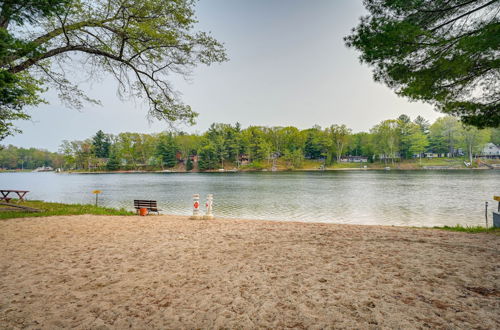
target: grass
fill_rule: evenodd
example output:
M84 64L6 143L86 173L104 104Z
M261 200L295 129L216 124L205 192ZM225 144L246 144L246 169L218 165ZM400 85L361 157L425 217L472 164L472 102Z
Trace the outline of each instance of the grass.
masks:
M345 168L362 168L365 166L370 167L370 164L372 168L373 166L374 165L367 163L334 163L330 165L327 165L326 169Z
M29 212L21 209L12 211L8 210L1 210L7 208L0 204L0 219L6 219L28 217L40 217L60 215L80 215L84 214L101 215L133 215L136 213L122 209L116 209L84 204L72 204L52 203L41 201L25 201L21 202L13 200L11 203L38 209L43 210L40 212Z
M471 233L493 233L497 235L500 235L500 228L488 227L488 228L480 226L468 226L457 225L453 226L433 227L433 229L438 229L450 231L464 232Z
M421 161L422 166L457 166L464 167L464 158L462 157L457 157L453 158L431 158L433 159L423 158ZM404 161L407 162L419 164L421 162L417 159L409 161Z

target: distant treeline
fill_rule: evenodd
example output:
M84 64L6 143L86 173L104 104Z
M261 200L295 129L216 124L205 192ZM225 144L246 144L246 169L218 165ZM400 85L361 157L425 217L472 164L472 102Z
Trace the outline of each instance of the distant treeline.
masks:
M60 168L64 166L64 158L62 154L34 148L21 148L10 145L8 146L0 146L0 169L35 169L41 167L47 167Z
M490 129L480 130L470 127L465 127L454 117L442 117L432 123L419 116L413 121L406 115L402 115L396 119L386 120L376 125L368 132L353 133L346 125L334 125L324 128L317 126L302 130L292 126L280 127L251 126L244 129L237 123L235 125L215 123L204 133L200 135L177 132L167 132L156 134L124 133L113 135L98 131L95 136L83 141L63 141L58 154L34 149L26 149L9 146L0 151L0 167L7 168L34 168L42 165L78 170L118 170L165 169L180 166L189 171L195 168L201 171L222 168L229 166L244 166L252 168L261 168L278 161L290 168L300 168L305 159L322 161L327 165L340 161L345 156L363 156L370 162L380 161L393 163L405 159L424 157L426 153L435 153L449 157L466 156L470 158L479 153L487 142L500 143L500 129Z

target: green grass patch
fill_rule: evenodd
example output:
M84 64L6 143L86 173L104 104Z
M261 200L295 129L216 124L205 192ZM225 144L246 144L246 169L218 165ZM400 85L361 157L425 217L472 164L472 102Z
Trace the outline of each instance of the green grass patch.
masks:
M432 227L435 229L439 229L444 230L461 232L474 233L493 233L497 235L500 235L500 228L489 227L489 228L484 227L480 226L467 226L457 225L455 226L444 226L440 227L438 226Z
M369 167L369 164L367 163L333 163L329 165L328 164L326 168L328 169L343 168L362 168L365 166Z
M122 209L109 208L86 204L71 204L53 203L41 201L25 201L21 202L16 200L10 202L17 205L24 206L41 210L41 212L29 212L21 209L17 210L6 210L7 206L0 205L0 219L4 219L28 217L40 217L62 215L80 215L84 214L101 215L119 215L123 216L132 215L136 213Z
M254 161L250 163L245 165L240 166L240 169L245 170L261 170L271 166L262 162L256 161Z
M420 164L420 163L424 166L464 166L464 158L460 157L455 157L457 158L424 158L420 161L417 159L408 162L410 162Z

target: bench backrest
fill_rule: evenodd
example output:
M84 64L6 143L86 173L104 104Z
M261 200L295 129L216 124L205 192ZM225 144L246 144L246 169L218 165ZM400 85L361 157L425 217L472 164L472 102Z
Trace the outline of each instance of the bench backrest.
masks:
M157 201L153 200L134 200L134 207L137 208L157 208Z

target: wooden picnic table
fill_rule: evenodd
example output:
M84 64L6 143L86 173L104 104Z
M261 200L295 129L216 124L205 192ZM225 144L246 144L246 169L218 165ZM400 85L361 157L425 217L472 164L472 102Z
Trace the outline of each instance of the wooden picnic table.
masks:
M19 199L19 200L24 201L24 196L30 191L22 190L4 190L0 189L0 194L2 195L0 198L0 200L4 200L8 203L12 198L8 197L10 193L16 193Z

